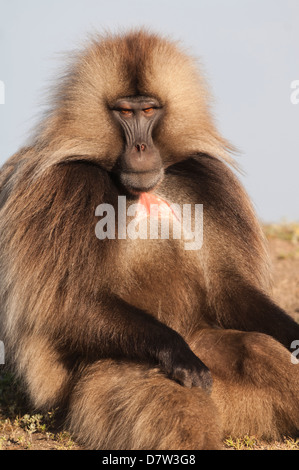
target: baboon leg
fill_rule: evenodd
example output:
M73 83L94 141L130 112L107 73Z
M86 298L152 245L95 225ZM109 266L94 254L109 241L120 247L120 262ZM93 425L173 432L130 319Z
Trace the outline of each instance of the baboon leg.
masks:
M18 376L22 378L29 399L34 408L42 411L46 411L53 407L56 407L64 402L67 396L68 391L71 387L72 379L71 371L67 368L60 356L49 340L40 336L32 336L22 338L22 343L19 347L17 359L17 367L16 372Z
M76 386L71 398L69 415L67 420L70 431L88 448L105 450L109 450L194 449L217 449L221 447L221 431L216 408L208 394L200 388L186 388L168 378L156 369L151 369L144 365L125 362L115 362L111 360L102 360L88 367Z
M209 368L212 373L213 381L212 397L220 413L223 426L224 436L240 437L247 434L266 439L277 439L286 435L295 435L299 433L299 365L292 364L291 355L282 345L269 336L259 333L250 333L231 330L217 330L207 329L199 332L189 343L191 348Z

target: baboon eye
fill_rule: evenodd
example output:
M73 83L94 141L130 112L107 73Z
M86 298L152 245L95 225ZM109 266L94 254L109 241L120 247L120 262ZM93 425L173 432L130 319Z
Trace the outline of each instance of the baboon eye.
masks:
M128 116L132 115L133 111L131 109L127 109L123 108L121 109L120 110L121 114L124 115Z
M152 107L147 108L143 109L143 111L144 113L149 115L152 114L153 114L154 110L154 108Z

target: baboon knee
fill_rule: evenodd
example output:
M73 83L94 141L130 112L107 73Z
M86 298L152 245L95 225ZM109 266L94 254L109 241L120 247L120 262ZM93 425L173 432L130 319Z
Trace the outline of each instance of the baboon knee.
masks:
M87 374L77 386L72 398L69 419L70 428L88 447L100 449L202 449L219 448L221 444L221 430L217 409L208 394L199 388L188 389L163 376L157 369L148 370L144 367L133 365L118 365L108 361L91 368Z

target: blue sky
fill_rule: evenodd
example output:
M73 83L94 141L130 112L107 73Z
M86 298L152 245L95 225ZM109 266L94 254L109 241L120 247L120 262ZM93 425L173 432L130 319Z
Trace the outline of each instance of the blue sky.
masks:
M299 105L291 102L291 83L299 78L299 0L91 0L0 0L0 81L5 84L5 104L0 104L0 164L25 143L29 132L37 121L43 108L47 89L63 63L61 52L71 51L82 44L88 34L96 31L125 29L134 26L147 26L182 42L190 53L198 57L203 65L215 99L213 107L219 129L240 151L238 161L244 173L241 179L254 202L258 216L265 222L290 221L299 220L298 176L299 172Z

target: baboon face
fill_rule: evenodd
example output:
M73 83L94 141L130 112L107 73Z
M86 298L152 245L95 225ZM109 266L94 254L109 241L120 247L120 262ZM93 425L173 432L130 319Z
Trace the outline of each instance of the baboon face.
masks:
M123 152L119 157L115 166L114 171L118 176L121 183L129 192L138 193L151 190L162 180L164 172L162 160L159 150L154 142L154 132L163 113L163 109L157 99L145 96L136 96L132 97L118 99L111 110L114 118L120 126L124 141Z

